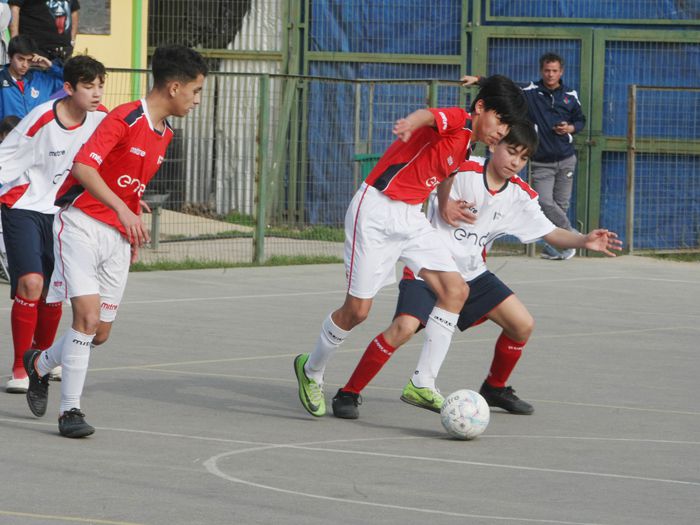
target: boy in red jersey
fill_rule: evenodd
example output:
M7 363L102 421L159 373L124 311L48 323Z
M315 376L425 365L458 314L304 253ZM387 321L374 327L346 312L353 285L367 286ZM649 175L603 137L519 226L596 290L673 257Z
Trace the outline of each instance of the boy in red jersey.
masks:
M29 382L23 364L23 354L31 348L46 350L53 342L62 314L61 301L45 301L54 265L54 255L52 225L58 207L54 204L58 190L67 176L75 155L106 115L107 111L101 104L106 73L103 64L88 56L76 56L66 62L64 72L66 96L58 100L47 101L35 107L12 131L0 147L0 198L4 240L6 248L13 303L10 316L14 351L12 374L5 389L10 393L26 393ZM58 367L51 376L60 377Z
M468 289L447 247L421 211L421 204L437 185L441 194L447 196L452 183L451 177L469 154L472 140L494 145L507 134L511 124L525 117L527 110L525 99L518 87L506 77L494 76L485 80L471 107L471 114L460 108L438 109L421 109L396 122L393 131L398 138L387 150L353 198L345 217L345 262L348 285L344 304L324 319L314 352L297 356L294 365L302 405L312 416L321 417L326 411L323 389L323 375L328 361L353 328L365 320L371 307L373 298L382 287L395 282L395 264L400 259L427 283L438 297L426 327L426 352L439 354L446 353L462 306L468 295ZM440 393L436 391L431 371L426 369L411 383L418 394L431 400ZM449 221L475 219L468 211L447 206L449 199L443 198L443 212ZM391 350L381 337L371 342L385 352Z
M111 111L76 156L71 173L59 192L56 203L62 207L54 223L56 265L51 281L50 297L55 300L70 298L73 312L72 327L45 352L29 351L24 355L24 365L30 380L27 399L31 411L38 416L45 414L48 397L47 371L61 363L63 369L58 426L61 435L76 438L91 435L95 430L85 420L80 403L91 347L107 341L126 283L130 262L135 259L137 249L150 239L139 218L139 203L146 186L161 165L173 131L165 118L172 116L184 116L199 103L207 67L201 55L185 46L157 47L152 59L153 87L145 98L122 105Z
M478 212L478 219L472 224L449 225L438 215L434 197L430 201L428 216L454 256L462 277L469 285L470 295L460 312L457 327L462 331L489 319L504 329L496 343L491 369L480 390L490 406L495 406L517 414L531 414L534 410L530 404L516 396L513 389L506 384L533 330L534 322L531 315L511 290L486 268L486 250L494 240L505 235L515 235L524 242L533 242L541 237L561 248L585 248L614 256L610 250L619 250L621 245L615 233L602 229L594 230L586 235L555 227L540 209L536 192L517 176L537 148L538 138L534 126L528 122L520 122L513 125L508 135L498 144L490 147L490 160L476 158L464 162L460 167L451 191L451 198L460 201L469 201ZM407 268L399 285L400 291L394 318L391 325L379 336L395 349L406 343L427 322L437 296ZM336 417L350 419L359 418L359 394L394 353L378 351L370 344L347 383L333 398L333 412ZM446 355L426 355L422 353L417 368L428 367L437 374ZM438 413L443 403L427 404L413 398L409 387L400 398L406 402Z

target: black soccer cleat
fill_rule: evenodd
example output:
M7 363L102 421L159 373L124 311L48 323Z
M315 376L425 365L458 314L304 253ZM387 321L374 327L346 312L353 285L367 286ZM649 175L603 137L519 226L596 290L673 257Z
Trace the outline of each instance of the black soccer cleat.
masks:
M530 404L515 395L515 391L511 386L503 387L494 387L490 385L485 381L482 385L479 392L485 399L490 407L496 407L501 408L513 414L526 415L531 415L534 411L534 407Z
M85 415L77 408L73 408L68 411L65 411L58 419L59 432L63 436L71 438L80 438L88 436L94 433L95 429L85 421Z
M29 385L26 394L26 398L30 409L33 414L38 417L45 415L47 408L48 396L49 378L48 374L40 378L35 366L36 361L42 352L34 349L26 351L23 356L23 363L29 379Z
M346 392L341 389L340 388L332 401L332 408L334 416L338 418L349 419L358 419L359 415L358 405L362 404L362 397L358 394L350 392Z

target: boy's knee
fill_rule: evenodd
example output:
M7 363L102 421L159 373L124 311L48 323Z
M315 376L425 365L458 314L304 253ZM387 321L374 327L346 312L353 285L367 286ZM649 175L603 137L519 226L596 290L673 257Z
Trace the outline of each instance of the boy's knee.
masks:
M414 317L406 315L400 315L394 319L391 325L385 334L385 340L395 348L397 348L410 340L420 325L420 322Z
M41 296L43 290L44 284L43 276L34 273L21 276L18 280L16 293L25 299L36 300Z

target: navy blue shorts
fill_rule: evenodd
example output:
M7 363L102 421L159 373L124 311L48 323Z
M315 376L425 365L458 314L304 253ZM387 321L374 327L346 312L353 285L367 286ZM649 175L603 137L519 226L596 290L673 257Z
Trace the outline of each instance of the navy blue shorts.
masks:
M19 277L32 273L43 275L46 289L49 284L54 265L53 240L53 214L45 214L34 211L19 209L12 209L3 205L0 212L2 223L3 234L8 260L8 269L10 274L11 296L14 300Z
M487 314L512 294L512 290L490 271L487 271L468 283L469 287L469 296L460 313L457 325L460 331L464 331L470 327L482 323ZM427 322L430 313L435 305L437 299L434 293L424 281L411 279L402 279L399 284L399 296L395 316L404 315L409 315L418 319L424 326Z

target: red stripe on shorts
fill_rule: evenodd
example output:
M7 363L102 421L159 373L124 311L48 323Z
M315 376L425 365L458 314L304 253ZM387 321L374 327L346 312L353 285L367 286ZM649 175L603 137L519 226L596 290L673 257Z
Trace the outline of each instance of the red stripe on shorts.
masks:
M361 206L365 196L370 186L367 185L363 193L358 206L354 221L353 230L353 234L351 256L350 267L348 277L348 282L347 293L349 293L350 288L351 284L354 265L355 247L356 236L357 222Z

